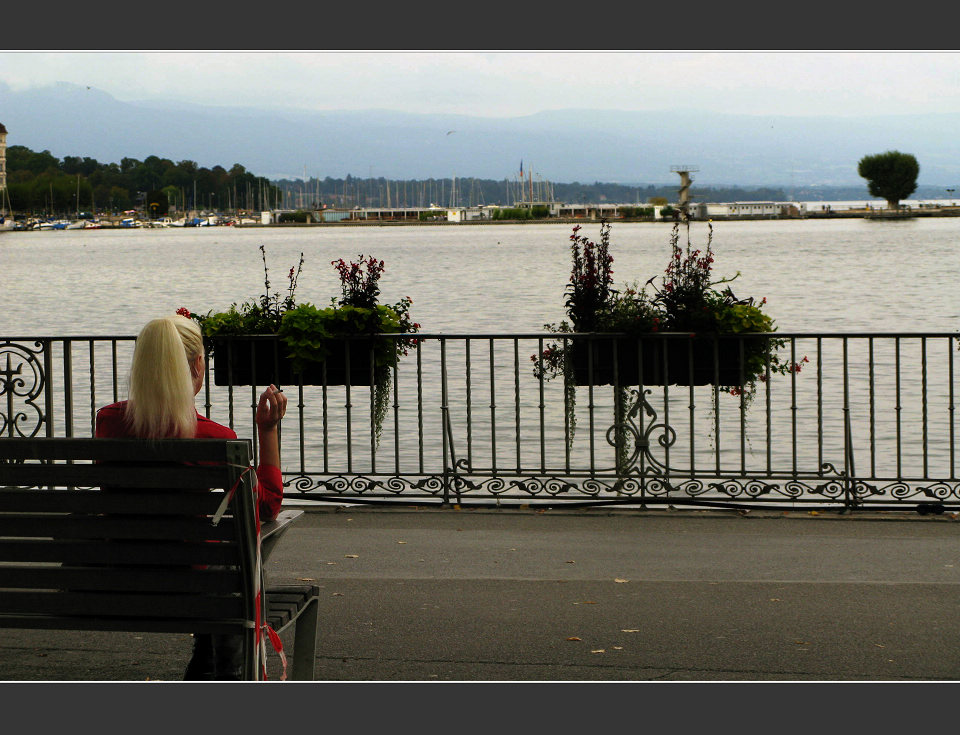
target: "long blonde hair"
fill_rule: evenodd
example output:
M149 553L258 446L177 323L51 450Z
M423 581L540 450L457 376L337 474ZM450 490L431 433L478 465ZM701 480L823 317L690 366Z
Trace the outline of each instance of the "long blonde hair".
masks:
M203 339L198 325L193 321L180 315L172 315L152 320L144 326L137 338L130 372L128 400L125 417L133 435L144 438L192 438L196 432L195 389L193 367L197 355L203 354Z

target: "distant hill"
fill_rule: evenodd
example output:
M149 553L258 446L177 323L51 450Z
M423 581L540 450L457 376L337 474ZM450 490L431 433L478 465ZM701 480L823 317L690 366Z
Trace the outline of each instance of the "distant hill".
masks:
M309 177L347 177L407 179L466 177L515 180L520 167L539 180L573 183L677 184L674 165L694 165L694 186L777 187L789 196L804 188L835 187L866 191L855 165L863 155L896 149L916 155L921 167L919 182L925 191L952 188L960 182L960 115L897 115L882 117L791 117L730 115L692 111L630 112L611 110L564 110L511 118L402 113L383 110L318 112L290 109L227 108L152 102L122 102L97 89L65 83L19 92L0 82L0 120L8 130L8 145L21 145L61 157L68 155L90 156L104 163L156 155L176 161L192 160L203 166L239 164L269 179Z

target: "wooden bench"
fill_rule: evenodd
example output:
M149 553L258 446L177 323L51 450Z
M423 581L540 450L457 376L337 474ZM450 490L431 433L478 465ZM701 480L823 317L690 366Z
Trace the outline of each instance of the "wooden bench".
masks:
M314 585L264 586L262 551L257 537L251 446L249 440L164 440L41 438L0 438L0 627L69 630L242 634L244 642L243 678L261 680L265 667L260 635L273 650L263 622L279 634L292 625L294 634L292 679L313 679L320 589ZM278 519L262 525L266 545L273 543L301 511L284 511Z

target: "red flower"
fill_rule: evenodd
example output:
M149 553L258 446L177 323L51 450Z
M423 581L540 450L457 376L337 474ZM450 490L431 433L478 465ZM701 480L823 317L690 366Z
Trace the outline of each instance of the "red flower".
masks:
M186 307L182 307L177 309L176 313L187 318L191 318L191 313Z

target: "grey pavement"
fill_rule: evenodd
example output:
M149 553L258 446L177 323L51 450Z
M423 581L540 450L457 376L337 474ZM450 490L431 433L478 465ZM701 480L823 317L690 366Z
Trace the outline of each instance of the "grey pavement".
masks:
M960 526L955 515L921 516L914 513L814 514L802 511L779 512L576 510L334 507L310 505L266 562L270 583L313 581L322 588L316 678L322 681L546 681L703 682L782 681L960 681ZM0 645L0 681L178 681L189 654L188 636L4 630ZM270 654L270 679L279 679L279 656Z

